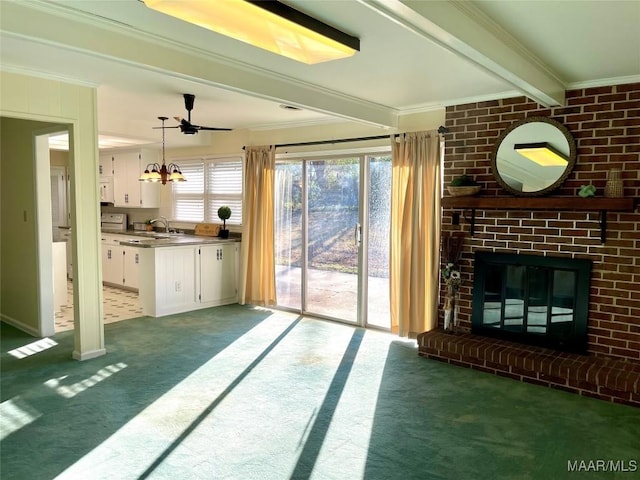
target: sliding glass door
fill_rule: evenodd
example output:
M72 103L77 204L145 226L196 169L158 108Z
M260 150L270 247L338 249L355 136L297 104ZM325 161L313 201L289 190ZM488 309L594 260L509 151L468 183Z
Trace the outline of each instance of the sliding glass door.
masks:
M314 160L306 162L307 209L306 266L303 278L305 307L306 312L354 323L358 322L358 297L360 234L360 162L358 158L342 158L338 159Z
M304 313L357 324L389 328L388 249L390 181L390 156L359 155L318 159L278 161L276 167L276 281L278 305Z

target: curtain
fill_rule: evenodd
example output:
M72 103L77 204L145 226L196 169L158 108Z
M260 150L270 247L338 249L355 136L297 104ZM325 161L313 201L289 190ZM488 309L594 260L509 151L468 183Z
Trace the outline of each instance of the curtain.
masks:
M275 146L262 146L260 147L247 147L243 193L243 227L241 255L240 293L240 303L267 306L276 304L274 248L274 190L275 168Z
M391 326L393 332L412 338L419 333L435 328L437 323L439 276L440 201L441 193L440 163L441 159L440 139L436 131L408 133L400 136L399 141L392 141L392 181L391 204L390 273Z

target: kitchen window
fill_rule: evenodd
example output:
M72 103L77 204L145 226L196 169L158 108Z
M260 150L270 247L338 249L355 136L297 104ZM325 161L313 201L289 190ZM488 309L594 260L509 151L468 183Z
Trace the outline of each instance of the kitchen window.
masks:
M172 195L173 213L172 217L174 221L185 222L204 222L217 223L221 222L217 214L219 207L226 205L230 207L232 214L226 224L237 225L242 225L242 202L243 170L242 157L238 156L231 157L210 157L195 159L182 159L177 161L187 181L173 183Z

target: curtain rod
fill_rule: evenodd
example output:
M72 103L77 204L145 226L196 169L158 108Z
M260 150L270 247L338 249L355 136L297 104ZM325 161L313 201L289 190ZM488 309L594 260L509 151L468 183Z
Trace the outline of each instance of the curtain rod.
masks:
M326 144L347 143L351 142L372 140L387 139L392 136L396 137L401 134L391 134L389 135L384 135L363 137L347 138L342 139L326 140L303 142L299 142L283 144L277 144L273 146L276 148L282 147L305 146L322 145ZM448 128L444 126L440 126L438 129L438 134L444 134L449 132ZM243 150L247 147L243 146Z

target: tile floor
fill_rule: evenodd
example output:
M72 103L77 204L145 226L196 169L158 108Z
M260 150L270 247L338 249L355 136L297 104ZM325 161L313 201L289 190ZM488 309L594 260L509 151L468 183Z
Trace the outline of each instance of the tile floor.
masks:
M103 286L103 298L104 320L105 324L138 317L143 316L142 311L138 301L138 293L108 286ZM73 296L73 285L71 281L67 281L67 304L63 306L60 312L56 312L55 317L55 331L58 332L74 329Z

